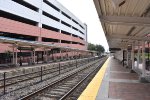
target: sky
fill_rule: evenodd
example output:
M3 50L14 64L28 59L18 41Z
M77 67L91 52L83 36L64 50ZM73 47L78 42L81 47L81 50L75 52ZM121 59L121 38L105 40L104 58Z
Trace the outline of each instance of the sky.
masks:
M95 6L93 2L93 0L56 0L59 2L66 8L71 12L80 20L82 21L80 22L86 23L88 27L88 42L94 44L102 44L100 45L104 46L105 50L108 51L108 46L107 41L104 34L102 27L97 14Z

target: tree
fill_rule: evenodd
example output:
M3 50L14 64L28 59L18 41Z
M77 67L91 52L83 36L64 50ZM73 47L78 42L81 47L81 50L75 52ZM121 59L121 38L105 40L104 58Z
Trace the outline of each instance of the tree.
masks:
M104 47L101 45L95 45L91 43L88 43L88 50L96 51L100 53L104 53L105 51Z
M95 45L90 43L88 43L88 50L92 50L95 51Z
M101 45L96 45L96 48L95 46L96 51L103 53L104 53L105 50L103 46Z

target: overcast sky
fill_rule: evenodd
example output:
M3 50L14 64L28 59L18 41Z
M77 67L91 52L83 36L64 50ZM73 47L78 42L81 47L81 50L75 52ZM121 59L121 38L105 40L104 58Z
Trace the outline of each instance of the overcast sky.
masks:
M59 2L64 6L70 11L79 19L84 23L86 23L88 27L88 42L95 44L100 44L104 46L106 51L108 50L108 45L103 31L99 20L98 17L93 1L94 0L56 0Z

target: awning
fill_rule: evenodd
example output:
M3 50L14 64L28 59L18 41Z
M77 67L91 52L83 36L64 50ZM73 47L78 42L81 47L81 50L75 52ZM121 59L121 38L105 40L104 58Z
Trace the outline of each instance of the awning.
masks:
M94 0L94 1L98 15L100 20L108 42L110 48L118 48L122 49L127 48L127 46L133 43L133 41L150 41L150 4L150 0Z
M0 43L14 44L15 45L19 47L25 47L29 46L35 48L42 48L40 47L45 48L59 48L65 50L77 51L90 52L96 53L96 51L85 50L73 48L60 46L60 45L53 44L49 44L41 42L35 41L30 41L18 39L5 37L0 36Z

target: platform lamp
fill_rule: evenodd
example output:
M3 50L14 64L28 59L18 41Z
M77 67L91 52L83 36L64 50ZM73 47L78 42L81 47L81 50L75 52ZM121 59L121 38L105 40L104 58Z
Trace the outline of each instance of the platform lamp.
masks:
M115 8L120 7L125 4L126 0L112 0L113 5Z

